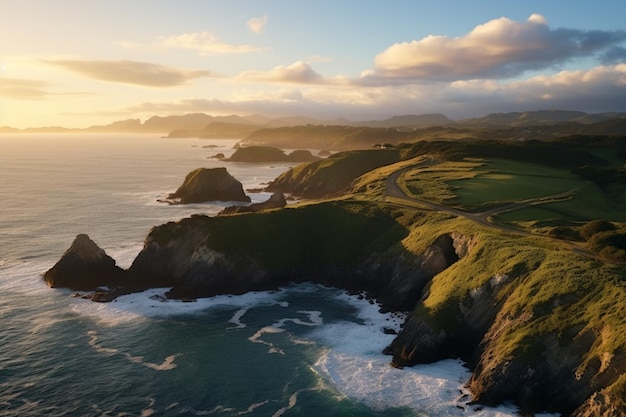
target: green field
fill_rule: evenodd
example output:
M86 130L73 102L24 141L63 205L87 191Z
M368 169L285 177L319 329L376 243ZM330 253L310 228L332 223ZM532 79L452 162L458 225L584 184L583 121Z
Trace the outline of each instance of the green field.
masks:
M531 199L562 193L575 189L580 186L581 180L566 170L553 168L538 165L508 160L490 159L483 165L472 170L476 175L472 178L448 181L447 182L457 197L462 208L468 210L478 210L495 205Z

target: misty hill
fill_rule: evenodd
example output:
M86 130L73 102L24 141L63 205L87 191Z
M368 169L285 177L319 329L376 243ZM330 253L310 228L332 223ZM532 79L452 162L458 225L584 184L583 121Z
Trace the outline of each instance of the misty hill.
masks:
M421 115L408 115L394 116L390 118L378 121L375 120L371 121L366 121L349 124L349 125L388 128L422 128L432 126L446 126L455 122L442 114L423 114Z
M245 138L261 129L285 128L307 126L392 129L407 132L420 130L422 134L429 137L442 132L444 128L448 129L447 136L443 139L472 138L485 134L479 129L521 129L541 127L543 138L549 137L544 129L553 129L550 133L556 136L567 134L578 134L577 129L585 130L583 126L626 118L626 113L609 112L593 114L578 111L556 110L539 110L533 111L502 113L492 113L482 117L454 121L442 114L400 115L380 120L352 121L340 118L329 120L318 119L304 116L296 116L273 118L257 114L242 116L236 114L225 116L213 116L202 113L151 117L143 122L138 119L129 119L81 129L74 129L57 126L17 129L8 126L0 127L0 133L78 133L82 132L125 133L155 133L174 138L188 137L209 138ZM499 139L514 138L528 138L528 130L495 132ZM605 134L624 134L619 121L605 126L611 130ZM602 125L598 125L591 134L601 134Z
M511 127L530 126L551 125L560 123L573 122L585 124L594 123L611 119L626 117L626 113L618 113L614 112L594 114L590 114L578 111L554 110L539 110L537 111L516 112L504 113L492 113L484 117L460 120L455 124L470 126L507 126Z

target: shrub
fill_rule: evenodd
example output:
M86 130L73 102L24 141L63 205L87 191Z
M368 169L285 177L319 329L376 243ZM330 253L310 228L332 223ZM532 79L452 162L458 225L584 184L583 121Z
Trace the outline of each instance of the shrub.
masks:
M580 231L580 235L588 242L592 237L598 233L607 231L611 231L616 229L614 225L610 222L606 220L594 220L587 223L582 227Z

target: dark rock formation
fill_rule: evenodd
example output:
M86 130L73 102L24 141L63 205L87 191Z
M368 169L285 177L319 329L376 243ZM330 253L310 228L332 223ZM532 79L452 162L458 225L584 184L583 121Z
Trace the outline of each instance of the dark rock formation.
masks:
M82 291L90 291L102 286L113 286L121 284L126 272L117 266L115 260L110 257L85 234L78 234L71 246L54 266L43 274L43 278L49 286L54 288L59 287Z
M198 168L187 175L182 185L173 193L168 196L167 200L168 202L185 204L190 203L198 203L210 201L236 201L249 202L250 198L245 195L242 184L229 174L225 168Z
M321 159L312 155L310 151L306 150L296 150L287 155L280 149L268 146L248 146L244 147L239 147L235 153L229 158L229 161L236 162L312 162Z
M120 293L152 287L172 287L167 296L185 299L224 294L273 289L289 283L312 282L362 293L379 300L384 311L412 311L403 328L385 352L393 356L392 365L400 367L455 357L463 359L474 372L468 384L475 402L490 405L513 401L525 415L545 410L580 417L620 416L626 413L626 356L621 339L611 339L611 335L622 333L623 305L604 299L596 320L579 319L563 324L568 316L580 317L596 300L588 291L601 284L600 276L589 276L584 268L576 268L576 288L562 289L571 268L564 258L577 256L558 251L548 255L550 249L530 249L520 240L500 235L486 246L483 231L475 237L466 233L413 225L427 218L415 213L399 212L377 203L339 200L245 216L196 216L152 228L143 247L122 282L120 270L103 254L85 235L80 235L65 256L43 277L53 286L71 286L77 289L92 289L99 285L116 286L116 292L95 292L92 299L105 302ZM98 280L79 288L68 276L77 278L84 264L98 265ZM610 294L623 294L623 287L613 280ZM416 247L409 243L423 231L425 236ZM604 317L607 309L615 307L617 313L608 320ZM604 268L598 263L589 263L597 270ZM545 275L532 276L542 268Z
M177 297L192 297L209 296L222 293L242 293L253 290L272 289L291 282L309 281L354 291L365 291L380 301L384 309L390 311L410 310L433 275L446 268L457 260L452 238L447 235L438 238L424 254L417 256L396 247L405 232L385 212L361 213L347 211L355 209L329 203L322 211L319 207L274 211L264 214L264 222L250 227L246 226L249 216L224 216L214 217L196 216L154 228L146 240L144 248L135 260L129 271L135 282L157 281L163 285L172 287L171 295Z
M269 199L264 202L251 204L247 206L230 206L221 211L218 215L224 215L242 213L255 212L272 209L285 207L287 203L285 198L282 192L277 191L272 194Z
M319 160L320 158L315 156L308 150L295 150L287 155L286 160L288 162L311 162Z

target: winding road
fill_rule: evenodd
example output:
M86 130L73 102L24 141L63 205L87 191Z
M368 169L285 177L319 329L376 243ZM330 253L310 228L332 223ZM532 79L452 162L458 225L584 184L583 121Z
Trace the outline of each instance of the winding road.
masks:
M469 212L407 195L405 191L398 184L398 180L403 173L414 169L432 166L440 163L434 157L427 157L420 162L400 168L387 177L384 182L386 191L384 196L394 198L399 205L404 200L406 206L422 205L432 210L449 213L453 215L463 217L484 226L497 229L501 231L515 234L547 238L567 247L577 254L597 260L602 260L578 243L535 234L528 231L501 224L494 223L489 219L497 214L515 210L529 206L561 201L571 198L580 187L563 192L509 203L479 212Z

